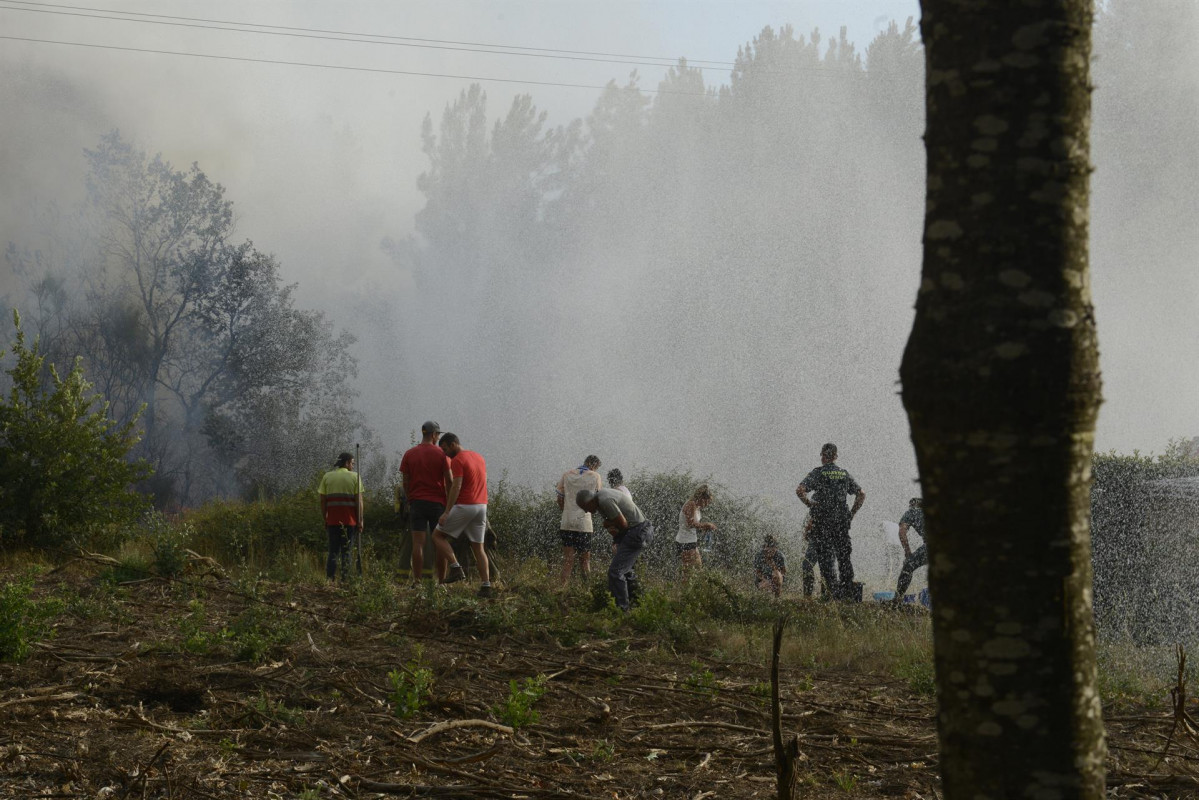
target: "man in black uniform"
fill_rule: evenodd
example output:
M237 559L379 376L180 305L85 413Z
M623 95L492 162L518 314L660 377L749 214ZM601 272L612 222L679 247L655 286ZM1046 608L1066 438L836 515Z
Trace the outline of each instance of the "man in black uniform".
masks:
M850 533L852 519L864 503L865 493L849 473L836 464L837 447L829 442L821 448L821 466L812 470L797 487L796 493L800 500L811 509L812 525L809 546L815 548L822 579L835 599L849 600L854 597L854 572L851 560L852 547ZM852 495L856 497L852 507L847 509L844 497ZM809 492L814 492L812 498L807 497Z
M897 604L902 602L904 595L911 581L915 570L928 564L927 544L925 543L913 553L908 540L908 529L913 528L923 538L924 517L921 498L911 498L908 509L902 517L899 524L899 538L905 554L905 559L899 575L895 596L895 600Z

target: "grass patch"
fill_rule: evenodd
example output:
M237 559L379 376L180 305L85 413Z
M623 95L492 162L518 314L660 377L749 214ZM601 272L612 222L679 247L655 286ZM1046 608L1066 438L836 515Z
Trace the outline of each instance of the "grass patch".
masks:
M27 572L19 577L0 584L0 661L20 662L26 658L34 644L53 636L52 621L61 613L65 604L57 597L38 599L33 598L34 584L33 572Z

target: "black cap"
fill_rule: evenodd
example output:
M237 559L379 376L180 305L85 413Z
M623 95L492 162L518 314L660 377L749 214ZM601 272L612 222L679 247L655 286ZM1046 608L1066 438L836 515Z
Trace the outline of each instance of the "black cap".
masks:
M438 423L434 421L427 421L422 424L421 429L424 434L440 433L441 429Z

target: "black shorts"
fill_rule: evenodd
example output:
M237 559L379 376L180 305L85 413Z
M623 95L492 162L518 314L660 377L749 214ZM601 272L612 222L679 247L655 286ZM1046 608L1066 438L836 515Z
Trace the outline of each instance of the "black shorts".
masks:
M445 504L424 500L412 500L410 504L411 508L410 514L411 526L411 531L424 532L432 531L436 526L441 516L445 511Z
M563 547L569 547L574 549L579 552L590 552L591 548L591 540L592 534L587 532L577 531L560 530L559 535Z
M698 542L694 542L682 543L676 542L676 554L679 555L686 551L698 549Z

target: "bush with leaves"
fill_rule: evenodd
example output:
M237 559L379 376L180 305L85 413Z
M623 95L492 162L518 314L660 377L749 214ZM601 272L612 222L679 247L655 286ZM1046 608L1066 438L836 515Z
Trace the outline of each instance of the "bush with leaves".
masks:
M250 501L234 500L214 500L186 512L185 524L190 526L191 547L204 555L210 555L228 563L245 562L268 568L280 559L291 559L297 550L314 552L323 559L327 545L326 533L319 509L315 475L310 487L270 499ZM366 544L384 552L394 552L402 526L393 510L390 498L369 491L365 498Z
M22 661L27 655L32 644L52 635L51 621L63 610L65 603L55 598L39 601L32 598L33 578L29 574L12 580L6 580L0 587L0 661Z
M492 709L504 723L516 729L535 724L540 720L539 712L533 707L548 691L548 679L544 674L524 679L520 684L515 679L509 681L509 693L504 702Z
M104 397L94 393L78 361L64 378L51 364L48 369L37 342L27 345L18 314L14 310L15 340L9 350L14 362L6 371L10 384L7 398L0 399L0 544L22 542L44 547L58 545L72 537L83 537L97 528L128 523L146 506L145 498L132 490L132 485L150 474L145 462L125 460L137 437L133 421L120 426L110 418Z
M713 538L713 551L704 555L706 566L749 578L753 558L766 534L776 535L786 556L797 558L802 550L798 524L761 498L738 494L711 479L698 479L688 470L636 474L627 482L635 502L656 528L655 539L640 558L640 566L649 574L674 574L678 561L673 540L680 509L700 483L708 483L714 495L713 503L704 511L704 519L715 523L718 528ZM561 513L550 490L540 493L526 487L515 486L502 479L492 487L487 518L497 533L501 552L523 560L531 558L556 559L561 551L558 532ZM601 562L605 561L610 538L597 523L592 550Z

